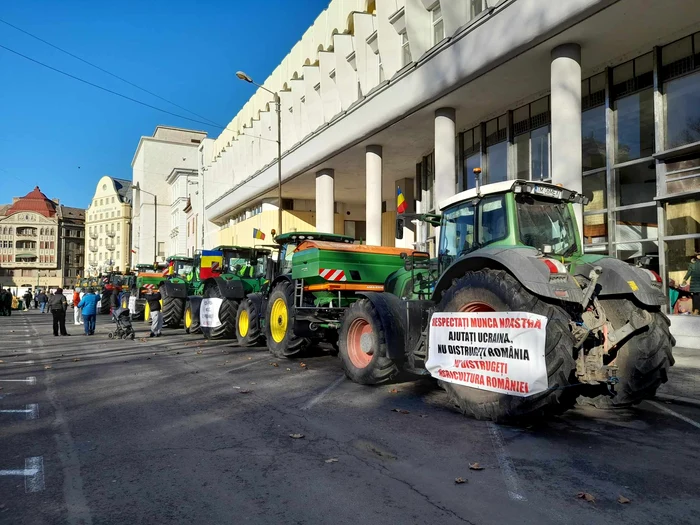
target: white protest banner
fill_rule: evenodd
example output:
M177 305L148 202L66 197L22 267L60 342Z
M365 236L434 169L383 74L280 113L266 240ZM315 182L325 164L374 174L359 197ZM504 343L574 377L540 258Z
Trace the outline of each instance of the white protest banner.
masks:
M206 298L202 300L199 313L201 326L205 327L214 328L221 326L221 322L219 318L219 311L223 300L220 298Z
M136 297L132 295L132 296L129 297L128 302L128 308L132 314L133 312L134 314L136 307Z
M429 332L429 355L425 366L431 375L440 380L474 388L516 396L525 397L545 391L548 387L548 382L545 350L547 317L526 312L461 313L450 312L446 313L435 313L431 318Z

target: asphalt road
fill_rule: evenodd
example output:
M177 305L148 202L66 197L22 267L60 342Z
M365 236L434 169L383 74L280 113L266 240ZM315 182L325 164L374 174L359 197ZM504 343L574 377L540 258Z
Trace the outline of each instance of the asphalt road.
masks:
M700 408L646 401L634 409L610 412L580 407L546 424L520 429L467 419L449 407L444 393L430 381L368 388L345 381L336 358L326 355L291 361L272 359L265 349L242 349L228 342L208 342L172 329L159 339L107 340L108 319L98 315L98 334L82 337L82 327L70 325L71 338L52 337L49 316L30 311L0 320L0 524L211 524L394 523L398 524L609 523L697 523L700 512ZM144 323L135 323L142 336L148 333ZM592 495L594 501L577 498L578 492ZM469 470L470 463L478 463L484 470ZM631 502L618 503L619 495Z

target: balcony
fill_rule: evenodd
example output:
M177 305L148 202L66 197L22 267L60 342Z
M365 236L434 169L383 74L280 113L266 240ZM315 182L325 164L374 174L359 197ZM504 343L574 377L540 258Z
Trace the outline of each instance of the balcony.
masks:
M110 231L106 233L108 237L113 238L115 237L116 233L117 232L111 231Z
M96 240L98 239L98 234L96 233L92 233L89 235L91 239Z
M22 230L18 229L16 232L16 236L18 237L29 238L36 238L37 234L36 230Z
M116 250L115 249L115 245L113 244L106 244L105 246L107 250L112 251Z
M91 252L96 253L98 251L98 247L96 246L92 246L89 248Z

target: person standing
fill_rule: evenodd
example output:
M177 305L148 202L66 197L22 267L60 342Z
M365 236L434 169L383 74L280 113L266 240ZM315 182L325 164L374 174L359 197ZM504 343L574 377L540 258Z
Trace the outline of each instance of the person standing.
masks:
M78 308L81 308L85 335L94 335L95 329L97 309L98 299L92 288L89 288L87 292L78 304Z
M54 294L48 299L48 305L53 317L53 330L54 336L58 336L60 331L60 335L65 336L69 336L66 330L65 321L65 316L67 308L67 301L63 293L61 288L58 288Z
M33 300L33 305L34 309L38 309L38 305L39 301L38 300L38 296L41 290L36 289Z
M37 295L37 301L38 301L41 313L46 313L46 307L49 299L45 292L41 289Z
M73 295L74 322L75 325L79 325L83 324L82 310L78 306L80 302L81 298L80 294L77 289L75 289Z
M111 292L109 296L110 310L110 315L114 315L114 313L119 307L119 299L118 294L116 290L111 290Z
M161 306L160 302L162 298L161 294L158 292L147 294L146 293L145 298L148 302L151 314L151 328L150 337L160 337L161 335L163 324L163 316L161 310Z
M682 287L688 286L688 280L690 280L689 290L692 297L692 313L696 315L700 313L700 260L698 260L700 253L696 253L695 257L692 257L686 274L683 279Z
M5 289L0 286L0 315L6 316L11 314L7 311L10 310L11 300L11 296L8 290Z
M28 311L31 307L32 296L31 292L28 290L24 293L23 297L24 303L24 309Z

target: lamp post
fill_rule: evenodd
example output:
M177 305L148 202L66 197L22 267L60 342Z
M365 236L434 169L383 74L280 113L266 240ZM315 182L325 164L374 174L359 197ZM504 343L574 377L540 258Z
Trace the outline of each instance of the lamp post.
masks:
M138 191L151 195L154 199L154 263L156 262L158 254L157 247L157 196L153 193L144 190L140 188L140 184L137 183L136 187Z
M278 176L278 235L282 233L282 180L281 157L282 153L281 144L281 100L279 94L268 89L261 85L254 82L252 78L242 71L238 71L236 74L237 78L252 84L273 95L277 114L277 154Z

